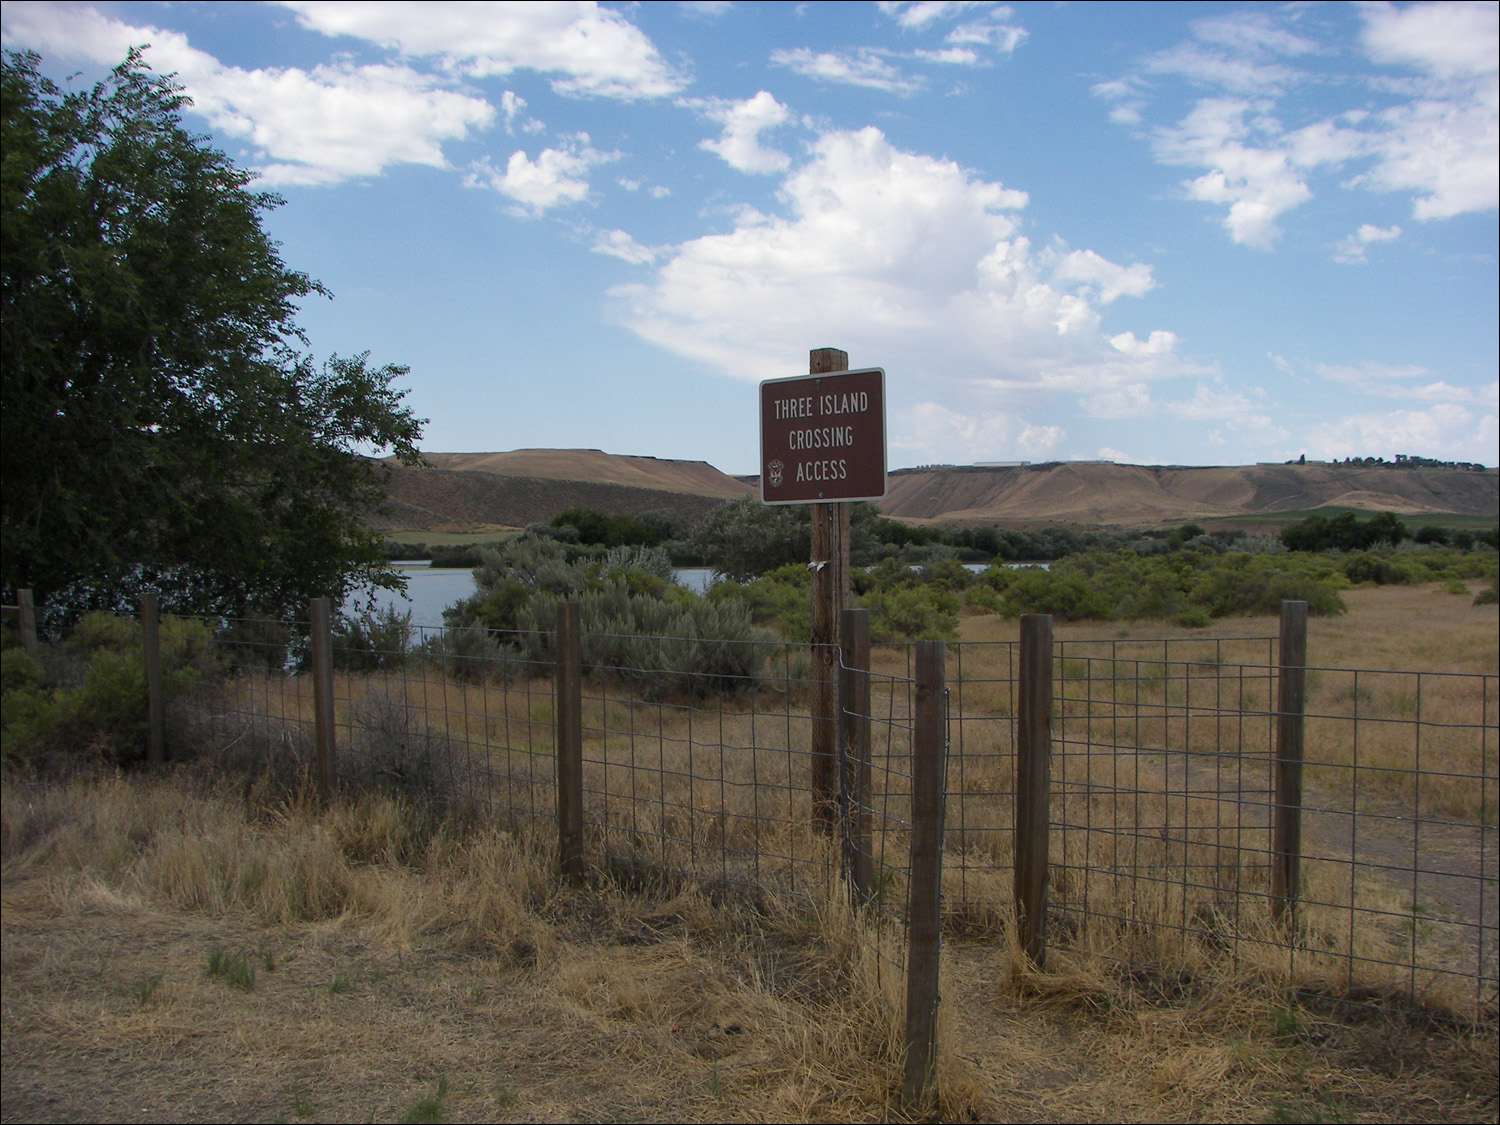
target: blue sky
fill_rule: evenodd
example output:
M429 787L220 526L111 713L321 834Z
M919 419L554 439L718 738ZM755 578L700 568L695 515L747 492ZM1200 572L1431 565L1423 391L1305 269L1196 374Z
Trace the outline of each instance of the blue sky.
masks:
M1500 53L1496 4L1326 4L652 3L184 3L4 3L4 46L38 51L50 76L92 83L137 44L157 71L175 72L195 103L188 121L287 200L266 220L288 264L322 281L336 296L307 303L300 318L313 350L410 365L409 396L435 452L570 446L709 462L730 473L757 471L757 381L804 373L810 347L843 347L855 366L887 369L889 465L1084 458L1147 464L1227 464L1405 453L1497 464Z

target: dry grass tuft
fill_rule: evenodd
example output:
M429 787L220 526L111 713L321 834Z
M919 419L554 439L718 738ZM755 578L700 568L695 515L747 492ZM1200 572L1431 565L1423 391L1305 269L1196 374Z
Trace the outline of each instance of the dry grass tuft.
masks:
M668 1116L684 1119L837 1120L890 1117L900 1079L895 974L844 904L800 894L735 901L690 882L649 895L620 889L605 878L577 888L557 882L552 852L514 833L433 820L400 798L378 795L321 810L302 800L259 809L232 792L183 776L172 779L110 779L37 788L6 783L2 800L6 900L6 1098L47 1119L38 1094L58 1053L136 1059L115 1081L174 1088L153 1043L235 1033L222 1062L270 1076L237 1110L200 1092L173 1114L276 1116L312 1103L319 1116L342 1116L303 1079L314 1058L351 1058L350 1073L321 1074L348 1097L351 1117L397 1115L447 1076L442 1112L498 1121L508 1106L533 1119ZM501 1027L519 1079L485 1090L493 1061L453 1039L452 1022L483 1032L491 1050ZM68 1091L61 1116L98 1117L128 1091L95 1082ZM151 935L119 944L120 931L165 923L178 937L142 964ZM246 967L253 987L212 989L204 961ZM408 1060L396 1082L375 1060L397 1047ZM416 1028L390 1004L417 1004L431 1022ZM75 979L84 961L99 965L86 986ZM551 1076L560 1068L576 1075L571 1086ZM199 1074L222 1064L199 1058Z

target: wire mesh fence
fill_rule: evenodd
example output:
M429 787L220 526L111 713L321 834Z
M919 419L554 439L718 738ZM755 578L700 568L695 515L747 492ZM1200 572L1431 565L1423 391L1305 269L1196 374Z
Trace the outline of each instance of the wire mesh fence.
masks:
M1294 809L1278 789L1278 668L1274 637L1240 641L1058 642L1054 672L1049 939L1054 946L1159 979L1249 976L1379 1007L1436 1009L1465 1017L1495 1017L1500 976L1500 842L1496 676L1308 668L1300 788ZM1281 855L1275 842L1276 821L1294 816L1299 834L1295 855ZM1290 908L1277 917L1276 863L1290 865ZM959 881L960 912L981 913L972 891ZM963 835L965 867L974 867L975 832ZM983 772L965 763L957 767L959 783ZM984 722L967 709L960 723Z
M1374 1005L1494 1019L1500 987L1500 677L1306 667L1298 799L1289 802L1281 777L1281 638L1260 638L1058 641L1050 646L1050 782L1046 804L1047 941L1052 948L1153 980L1255 978ZM844 895L870 923L871 942L894 975L907 969L913 895L913 786L919 687L914 645L871 645L867 657L838 657L848 679L839 716L814 715L813 655L806 647L759 641L698 671L686 657L692 639L586 635L578 690L580 846L587 860L622 880L689 880L715 896ZM558 642L551 634L422 629L379 637L334 632L328 686L337 783L385 788L544 834L560 825ZM1018 761L1025 685L1017 643L950 644L945 651L942 904L946 927L1000 938L1018 918ZM310 623L211 620L196 625L213 643L212 674L198 677L172 707L168 742L290 780L321 768ZM838 821L820 818L811 789L813 725L842 724ZM1277 825L1296 812L1296 854L1277 842Z

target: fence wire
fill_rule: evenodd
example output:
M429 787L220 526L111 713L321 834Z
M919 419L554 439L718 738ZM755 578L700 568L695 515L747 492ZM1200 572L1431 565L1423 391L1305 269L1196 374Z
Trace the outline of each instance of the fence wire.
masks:
M1420 1006L1494 1019L1500 990L1500 679L1493 675L1308 668L1301 852L1292 922L1273 923L1270 898L1278 678L1276 638L1055 641L1048 940L1053 947L1156 982L1247 976L1399 1010ZM850 894L874 927L884 964L903 966L910 865L914 675L910 645L874 645L870 662L868 788L843 787L841 828L816 823L810 790L814 661L805 645L757 644L742 675L699 676L671 664L684 641L664 640L661 651L602 634L585 638L584 788L586 853L619 879L689 878L713 895ZM386 787L536 831L557 823L554 652L550 636L416 629L396 639L335 637L333 691L341 784ZM944 903L948 925L995 936L1012 924L1018 647L1006 642L950 644ZM314 703L305 625L205 620L219 674L201 680L174 710L169 740L290 781L314 764ZM848 886L854 856L868 864L868 887Z

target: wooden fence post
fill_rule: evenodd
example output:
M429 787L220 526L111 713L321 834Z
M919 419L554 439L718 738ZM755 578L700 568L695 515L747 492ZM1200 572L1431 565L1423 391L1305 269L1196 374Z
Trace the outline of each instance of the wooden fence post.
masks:
M559 859L562 874L575 882L583 879L583 799L580 605L575 602L559 602L557 606L555 690L556 770Z
M17 590L18 614L18 627L23 649L29 656L36 657L38 652L38 643L36 627L36 618L33 597L33 591L30 587Z
M941 937L941 876L947 737L947 703L945 683L946 646L942 641L920 641L915 646L916 663L915 708L912 749L910 877L909 886L905 1060L903 1099L910 1108L924 1103L935 1090Z
M1281 603L1275 766L1275 789L1272 832L1271 905L1273 921L1279 925L1294 925L1300 888L1301 834L1306 688L1307 630L1308 602L1287 600Z
M844 812L843 841L854 904L861 907L872 900L874 887L871 833L870 687L869 671L871 650L869 611L864 609L844 609L841 615L841 655L839 703L840 723L841 802Z
M330 600L325 596L310 601L311 648L314 701L316 782L322 799L327 800L333 792L335 785L337 753L335 723Z
M1021 945L1030 961L1039 969L1045 966L1050 826L1050 775L1052 708L1052 616L1029 614L1021 616L1015 790L1014 894Z
M155 592L143 593L141 600L141 613L144 669L147 693L148 731L147 760L153 767L164 763L164 702L160 639L160 615L159 594Z
M812 541L811 550L811 649L814 686L811 757L812 816L815 827L831 834L838 817L838 759L837 668L840 614L850 601L849 549L850 506L847 502L811 504ZM811 349L808 368L811 375L832 374L849 370L848 353L836 348Z

